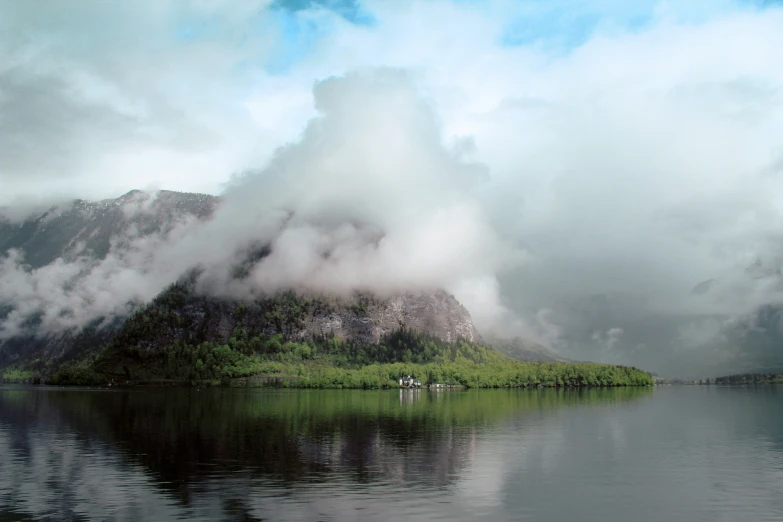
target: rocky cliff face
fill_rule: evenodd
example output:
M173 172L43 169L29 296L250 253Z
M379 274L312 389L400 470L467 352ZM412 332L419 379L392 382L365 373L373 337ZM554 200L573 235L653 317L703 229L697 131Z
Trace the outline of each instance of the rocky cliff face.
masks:
M429 293L408 293L385 299L358 297L340 302L336 301L334 307L318 310L304 319L302 329L297 335L304 338L320 335L332 335L342 340L352 339L365 344L377 344L383 336L404 327L450 342L463 339L473 342L481 342L481 338L474 326L467 310L452 296L441 290Z
M299 294L288 292L249 302L215 298L197 293L191 283L181 282L163 293L118 333L123 344L149 350L155 350L179 341L223 343L228 343L232 336L243 335L251 337L259 335L271 336L279 334L285 339L297 341L319 338L333 338L362 345L377 345L383 337L401 329L410 330L448 342L454 342L461 339L481 343L482 339L474 327L468 312L455 298L442 291L404 294L387 298L356 294L350 297Z
M95 352L117 338L124 346L135 346L151 352L181 341L227 343L240 331L251 336L280 334L285 339L297 341L331 337L361 345L378 345L383 337L401 329L410 330L448 342L455 342L462 339L478 343L484 342L475 328L468 312L454 297L442 291L423 293L409 293L383 299L365 295L342 298L331 296L305 296L288 293L250 302L221 299L198 294L179 285L164 292L130 321L118 317L99 327L100 320L84 329L42 336L20 336L9 339L0 344L0 368L36 360L35 369L46 373L47 362L57 364L80 358L83 354Z

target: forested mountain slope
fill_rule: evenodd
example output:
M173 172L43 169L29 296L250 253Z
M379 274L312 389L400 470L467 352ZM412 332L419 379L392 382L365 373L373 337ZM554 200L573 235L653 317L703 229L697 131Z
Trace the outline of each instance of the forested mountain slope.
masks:
M202 346L227 347L239 354L279 357L292 350L304 355L329 354L330 364L411 363L448 362L460 358L477 362L508 360L504 354L522 361L565 361L552 351L522 339L483 339L472 323L469 313L454 297L441 290L407 292L381 297L368 294L332 295L298 292L279 292L251 299L212 295L197 284L198 259L193 259L193 270L149 302L128 302L123 314L108 311L74 327L48 330L42 326L42 311L29 314L13 333L2 332L7 319L23 304L0 294L0 368L6 375L48 377L63 365L78 366L102 353L102 369L116 373L117 368L144 366L149 369L176 351L177 364L196 364ZM208 221L222 201L209 195L161 191L154 193L132 191L118 198L94 202L81 200L50 208L44 213L19 221L0 217L0 251L8 268L3 280L14 284L13 277L35 279L30 285L35 293L64 267L77 267L60 284L63 299L69 297L70 287L117 259L127 263L135 244L153 238L165 242L168 234L184 223L199 224ZM269 253L263 245L246 252L250 265ZM241 272L244 262L238 257L235 271ZM206 372L203 377L214 377L217 373ZM181 379L184 372L174 372Z

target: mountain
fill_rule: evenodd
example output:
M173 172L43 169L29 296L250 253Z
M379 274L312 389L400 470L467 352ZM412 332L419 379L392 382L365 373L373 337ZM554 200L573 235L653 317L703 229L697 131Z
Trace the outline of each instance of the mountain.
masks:
M540 344L518 337L511 338L487 337L486 342L488 345L509 356L520 361L533 362L572 362L568 359L562 357L552 350Z
M774 302L774 294L768 299L772 302L735 315L713 311L699 313L700 306L694 305L690 313L686 312L688 299L707 301L722 299L730 303L732 298L719 279L704 280L683 293L679 312L669 311L664 307L649 305L641 296L630 293L600 294L564 300L553 305L551 319L560 328L557 351L560 356L574 360L598 360L614 364L637 365L669 378L700 379L736 373L767 373L783 366L783 305ZM764 269L763 287L771 288L778 277L783 288L783 280L774 264L768 263Z
M116 336L123 348L129 347L149 352L160 350L178 342L228 344L232 338L272 337L279 336L282 341L302 342L315 339L332 339L339 342L360 345L379 345L383 338L400 330L410 330L447 343L463 340L478 344L482 341L466 309L451 296L442 291L404 294L385 298L361 294L342 297L327 295L286 292L249 301L213 297L197 292L194 276L182 280L164 291L151 303L139 311L126 322Z
M595 364L523 363L480 343L467 314L452 297L441 292L412 294L382 299L360 295L339 298L288 292L247 302L209 298L197 292L194 276L171 286L148 305L136 312L106 345L83 353L79 361L57 367L48 381L54 384L160 384L289 386L327 388L397 388L400 377L409 374L424 383L452 383L468 387L599 386L651 386L651 375L635 368Z
M779 297L783 284L783 276L781 270L781 259L775 258L764 260L758 258L744 270L745 285L750 288L756 287L757 291L767 293L767 303L757 305L751 312L736 315L686 316L680 318L679 338L691 341L682 349L672 352L666 363L670 369L685 368L698 370L679 374L680 376L701 377L733 374L778 373L783 366L783 306ZM712 291L722 282L716 278L697 284L690 294L711 297ZM669 370L668 375L674 374Z
M76 200L66 205L53 206L41 215L29 217L21 222L13 222L0 214L0 253L15 249L25 252L25 263L34 269L49 265L59 257L67 261L79 256L88 256L94 259L104 259L111 249L119 247L114 242L130 235L140 237L167 233L184 218L190 216L200 219L208 219L218 206L219 198L210 195L164 191L150 193L133 190L117 198L93 202L82 200Z
M778 371L783 367L783 305L777 304L769 304L758 307L751 315L736 318L726 322L722 329L718 345L731 354L730 364L724 365L722 369L737 373L748 373Z
M66 298L70 289L79 279L90 274L110 253L123 254L129 250L129 243L140 238L164 237L178 225L190 219L203 220L210 219L221 200L211 195L161 191L151 193L133 190L117 198L93 202L81 200L51 207L40 215L34 215L22 220L12 220L0 214L0 262L16 253L22 261L15 274L0 271L0 282L9 287L16 284L20 278L32 278L32 274L50 269L50 273L33 282L27 281L29 288L22 292L40 294L52 301L57 289ZM10 291L0 295L0 368L28 360L52 361L63 360L89 346L106 343L123 323L124 317L113 315L97 316L76 327L48 330L40 327L40 318L46 309L29 311L19 330L10 335L3 335L7 319L21 304L8 296Z
M249 300L239 300L210 296L198 290L195 270L150 302L130 302L123 313L96 314L77 326L46 330L40 317L46 310L31 313L12 335L3 335L4 324L21 304L0 294L0 368L24 367L46 376L61 364L78 361L109 346L133 347L153 351L184 342L227 344L239 329L249 335L267 338L278 335L285 341L296 342L325 338L362 346L378 346L396 331L411 331L440 342L453 343L462 340L479 345L486 344L476 330L468 312L454 297L440 290L382 297L356 294L347 296L319 295L285 292ZM15 252L23 261L14 276L25 278L51 269L53 275L31 285L33 291L40 291L44 283L58 285L65 298L80 279L94 273L104 263L125 256L135 242L149 238L164 238L180 224L209 221L222 202L215 196L164 191L150 193L134 190L118 198L93 202L77 200L67 205L54 206L41 214L18 222L0 216L0 261ZM519 340L504 342L492 340L503 352L524 361L560 361L556 354L542 347ZM236 275L269 253L269 247L263 246L247 254L253 259L237 259ZM61 271L69 273L70 279L49 281ZM72 313L65 308L59 315ZM59 270L73 265L74 270Z

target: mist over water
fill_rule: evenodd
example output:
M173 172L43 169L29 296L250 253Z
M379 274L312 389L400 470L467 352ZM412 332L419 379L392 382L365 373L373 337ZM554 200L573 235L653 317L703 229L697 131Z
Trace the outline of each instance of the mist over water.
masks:
M399 517L416 520L676 520L780 520L783 515L783 417L779 407L782 389L774 387L724 388L695 386L651 389L571 390L496 390L453 392L370 391L170 390L114 391L7 387L0 389L0 520L387 520Z

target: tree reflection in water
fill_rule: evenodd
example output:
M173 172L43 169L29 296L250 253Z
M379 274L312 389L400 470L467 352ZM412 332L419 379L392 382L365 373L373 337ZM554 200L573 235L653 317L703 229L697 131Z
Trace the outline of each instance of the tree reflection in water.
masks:
M570 406L634 400L651 393L644 389L532 391L518 390L429 392L425 390L361 391L206 389L160 389L108 391L40 388L0 389L0 504L7 506L0 514L0 519L28 515L36 519L67 520L94 519L138 520L147 518L232 519L253 520L258 511L293 514L291 503L307 490L311 510L295 516L318 517L320 509L339 510L338 496L388 495L404 502L426 499L450 488L472 465L481 438L497 426L527 414Z

